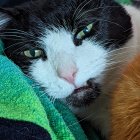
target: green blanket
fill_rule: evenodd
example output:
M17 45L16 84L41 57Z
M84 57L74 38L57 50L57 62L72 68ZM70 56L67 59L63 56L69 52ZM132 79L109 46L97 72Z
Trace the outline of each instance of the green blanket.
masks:
M56 140L85 140L87 139L77 120L67 107L64 106L61 102L57 101L53 104L47 96L37 86L34 88L30 85L34 84L27 78L23 74L19 68L3 55L0 55L0 140L25 140L36 139L47 140L51 139ZM0 52L2 52L2 48L1 50Z

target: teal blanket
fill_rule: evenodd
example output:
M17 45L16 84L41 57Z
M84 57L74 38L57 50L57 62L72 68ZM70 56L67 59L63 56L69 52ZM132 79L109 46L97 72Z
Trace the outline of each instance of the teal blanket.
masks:
M47 96L37 86L33 88L32 83L21 71L17 66L6 57L0 54L0 139L3 140L17 140L17 139L30 140L31 138L36 139L38 138L44 140L48 139L59 140L86 140L87 138L84 133L75 117L67 107L60 102L55 100L54 105ZM2 53L2 44L1 46L1 51Z

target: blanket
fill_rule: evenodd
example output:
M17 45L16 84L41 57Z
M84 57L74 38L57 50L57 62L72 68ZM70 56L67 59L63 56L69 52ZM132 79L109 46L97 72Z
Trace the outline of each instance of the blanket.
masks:
M87 138L74 115L71 112L62 102L56 101L52 103L45 93L37 86L33 86L34 83L24 75L18 66L17 66L5 56L0 55L0 139L3 140L52 140L86 140ZM4 52L3 51L1 43L1 46L0 53Z

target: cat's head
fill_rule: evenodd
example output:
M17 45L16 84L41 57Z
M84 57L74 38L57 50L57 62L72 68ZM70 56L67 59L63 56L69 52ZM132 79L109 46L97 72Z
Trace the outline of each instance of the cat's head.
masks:
M1 29L1 36L5 44L5 49L4 53L18 65L23 69L24 73L32 78L43 87L48 95L57 98L64 98L68 97L67 100L76 106L80 106L82 104L87 104L97 96L101 90L99 89L101 80L109 64L109 55L110 51L119 47L126 43L131 35L131 27L130 18L122 7L113 1L103 0L61 0L51 1L48 0L42 4L32 3L11 9L1 9L1 20L5 26Z

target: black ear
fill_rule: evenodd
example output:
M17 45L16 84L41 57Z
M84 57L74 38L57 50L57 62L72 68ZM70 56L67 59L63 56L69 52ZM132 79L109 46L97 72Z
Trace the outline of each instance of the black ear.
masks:
M10 25L12 26L13 25L17 26L24 25L24 23L27 23L29 15L28 11L30 11L24 7L16 7L14 8L0 8L0 28L4 28L5 26Z
M47 0L42 0L40 3L40 0L34 0L32 1L23 3L23 4L16 6L12 8L1 8L0 6L0 15L6 15L1 17L4 17L2 18L6 17L11 21L14 23L12 24L23 25L26 23L26 26L28 21L29 21L29 17L33 15L34 13L36 16L41 14L43 12L42 9L44 5L44 2Z
M4 13L0 13L0 31L10 20L10 18Z
M23 9L27 9L28 10L30 8L31 2L25 2L23 3L22 3L19 5L12 8L8 7L10 8L6 7L7 8L0 7L0 12L3 13L7 14L9 16L14 17L19 15L19 13L20 15L23 10L26 11Z
M0 7L0 12L1 14L5 14L9 16L13 16L15 10L13 9L15 8L4 8Z
M21 16L22 17L27 15L26 9L23 7L24 8L20 7L16 7L14 8L0 8L0 13L6 15L7 15L7 17L11 19L14 19L17 20L15 19L19 20ZM27 11L28 11L28 10L27 9Z

